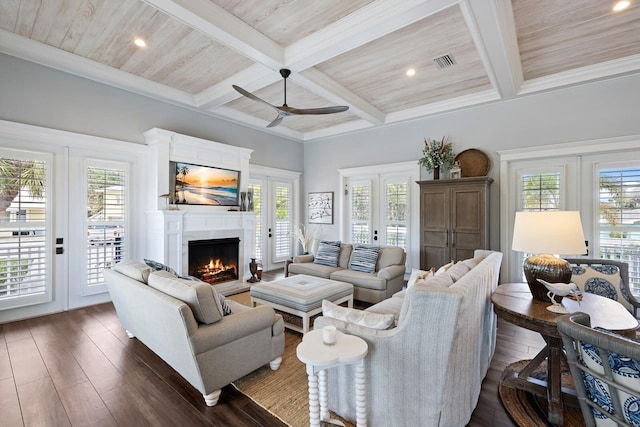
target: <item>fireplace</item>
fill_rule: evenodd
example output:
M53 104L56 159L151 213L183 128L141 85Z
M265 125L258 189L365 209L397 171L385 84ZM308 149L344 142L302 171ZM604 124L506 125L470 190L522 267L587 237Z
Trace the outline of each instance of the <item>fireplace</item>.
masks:
M188 274L212 285L232 280L238 280L239 248L240 239L236 237L234 238L221 238L202 240L190 240L188 243Z

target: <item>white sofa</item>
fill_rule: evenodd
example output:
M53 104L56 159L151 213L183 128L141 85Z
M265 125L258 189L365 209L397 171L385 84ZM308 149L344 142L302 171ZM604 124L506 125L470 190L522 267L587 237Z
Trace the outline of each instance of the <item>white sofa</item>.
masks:
M490 298L498 283L502 253L476 249L473 263L480 262L467 272L456 264L444 274L449 274L449 278L439 277L420 282L386 300L367 309L368 313L394 313L398 324L390 329L378 330L324 316L317 318L313 325L315 329L333 324L341 331L363 338L368 344L368 354L365 360L367 409L368 424L375 426L463 426L468 423L478 400L482 381L486 374L495 350L496 330L496 318ZM353 422L356 409L354 398L354 369L348 366L332 369L329 374L329 408L345 419Z
M132 261L124 261L103 272L111 297L120 321L130 338L136 337L174 369L204 396L205 402L210 407L217 403L222 387L269 363L274 370L280 366L284 349L284 321L269 305L250 308L230 300L226 301L233 314L225 315L219 298L213 287L203 282L196 282L179 279L165 271L154 271L143 263Z
M303 255L294 257L293 263L288 266L289 275L302 274L309 275L344 282L351 283L354 287L354 299L370 303L376 303L384 300L402 289L404 281L406 254L403 248L390 246L380 246L374 274L349 269L353 248L352 244L341 243L337 267L332 267L314 263L314 254Z

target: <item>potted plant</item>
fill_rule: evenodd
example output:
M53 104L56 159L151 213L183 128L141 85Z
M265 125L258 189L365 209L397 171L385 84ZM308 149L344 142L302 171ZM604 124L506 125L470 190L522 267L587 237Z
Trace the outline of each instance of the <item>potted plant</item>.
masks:
M433 179L439 179L439 172L442 167L451 168L455 159L455 155L452 148L452 143L448 142L446 137L444 137L440 140L429 140L428 138L424 138L423 157L419 159L418 163L426 168L428 172L433 172Z

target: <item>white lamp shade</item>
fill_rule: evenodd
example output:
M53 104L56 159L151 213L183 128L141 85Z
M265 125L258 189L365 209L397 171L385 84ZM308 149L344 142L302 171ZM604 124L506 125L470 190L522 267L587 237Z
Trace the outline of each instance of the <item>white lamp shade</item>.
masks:
M511 250L535 254L566 254L578 255L586 253L585 241L579 211L522 211L516 212L514 226L512 246Z

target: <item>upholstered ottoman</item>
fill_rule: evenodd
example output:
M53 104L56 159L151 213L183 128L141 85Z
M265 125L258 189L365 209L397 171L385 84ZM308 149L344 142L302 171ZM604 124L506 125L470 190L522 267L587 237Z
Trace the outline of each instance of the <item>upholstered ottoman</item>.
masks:
M302 328L289 322L285 322L285 327L305 334L309 329L310 318L322 312L322 300L326 299L336 304L347 302L349 308L353 306L353 284L305 275L297 275L272 282L264 282L254 285L250 289L251 303L254 308L257 303L269 305L275 309L302 318Z

